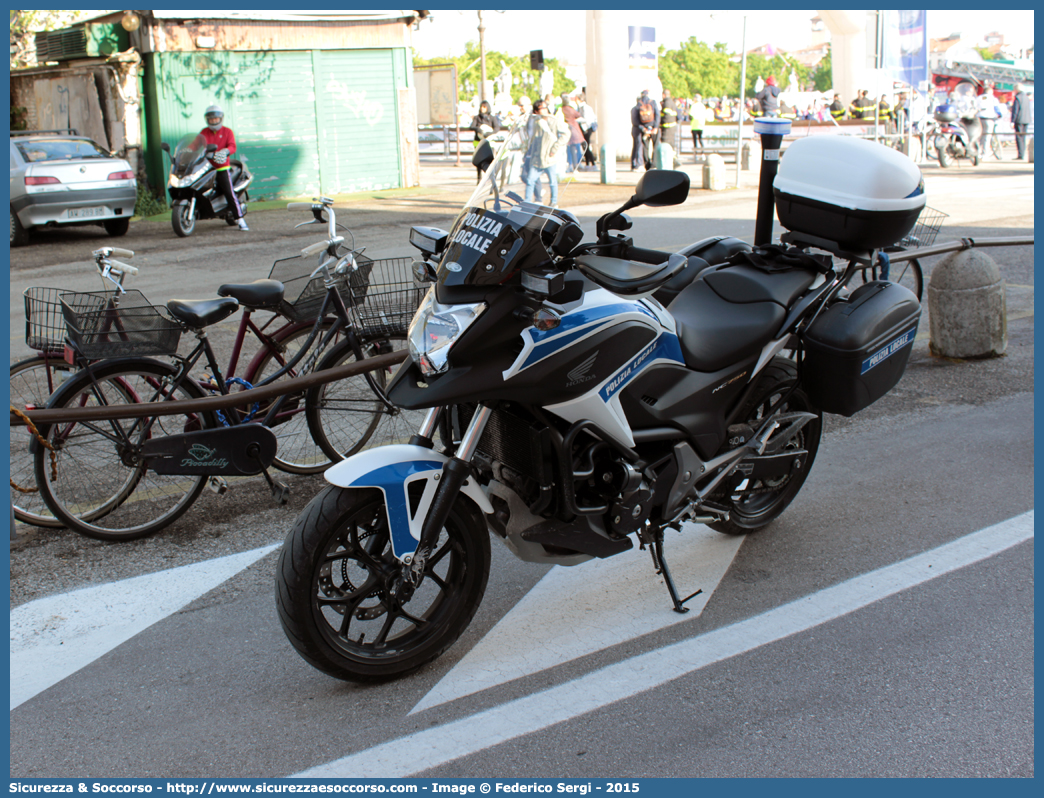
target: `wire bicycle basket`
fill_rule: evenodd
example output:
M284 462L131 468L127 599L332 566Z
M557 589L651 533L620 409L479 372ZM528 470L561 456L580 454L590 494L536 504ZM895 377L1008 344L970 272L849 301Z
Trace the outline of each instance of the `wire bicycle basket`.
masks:
M68 339L75 349L88 359L149 355L172 355L176 354L184 327L163 308L152 305L138 290L128 290L123 293L113 292L64 292L59 295Z
M374 260L370 271L368 291L362 296L354 296L349 309L356 317L358 327L367 335L380 334L384 335L405 333L428 288L416 285L411 267L412 259L407 257Z
M60 298L64 288L28 287L23 293L25 308L25 341L28 348L47 353L63 352L66 329Z
M912 231L900 241L899 245L905 248L913 248L931 246L934 242L948 214L926 205L922 210Z
M284 284L284 295L277 312L291 321L300 322L314 321L321 311L327 292L323 276L311 277L319 262L299 255L294 257L278 260L273 265L269 277ZM347 307L354 301L363 301L367 293L373 260L361 255L354 255L354 262L342 273L333 275L336 290ZM325 253L321 253L320 258L325 257Z

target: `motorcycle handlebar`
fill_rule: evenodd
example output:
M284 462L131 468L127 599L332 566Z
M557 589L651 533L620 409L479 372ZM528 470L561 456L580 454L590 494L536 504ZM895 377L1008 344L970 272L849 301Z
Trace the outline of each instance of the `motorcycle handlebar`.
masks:
M647 249L636 247L628 247L625 252L625 257L636 262L654 265L658 265L666 262L671 257L671 253L664 252L659 250Z

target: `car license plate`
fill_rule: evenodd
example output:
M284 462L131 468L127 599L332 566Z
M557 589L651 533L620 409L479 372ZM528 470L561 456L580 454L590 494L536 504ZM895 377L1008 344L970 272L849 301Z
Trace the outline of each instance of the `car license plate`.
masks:
M91 207L85 208L69 209L67 213L69 218L86 218L99 217L105 215L105 208L101 207Z

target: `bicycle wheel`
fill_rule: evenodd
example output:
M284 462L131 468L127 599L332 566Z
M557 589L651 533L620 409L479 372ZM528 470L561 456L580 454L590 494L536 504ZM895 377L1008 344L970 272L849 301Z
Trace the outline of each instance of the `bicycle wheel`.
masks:
M34 446L36 482L49 509L67 527L82 534L104 540L128 540L144 537L163 529L182 515L201 493L208 477L157 475L139 455L145 440L217 426L214 415L190 413L142 418L56 423L40 428L40 433L57 450L57 475L52 474L49 453L40 445ZM48 409L93 407L177 400L204 397L204 392L191 379L171 388L170 383L177 370L173 365L148 359L121 359L94 368L95 382L86 371L72 377L49 401ZM161 400L162 392L168 392L173 399Z
M315 442L310 434L305 413L305 400L304 391L287 397L271 427L278 440L277 456L272 465L283 472L303 475L320 473L331 465L330 459ZM245 377L254 385L258 385L267 377L280 369L295 356L306 342L311 332L311 326L293 329L275 341L276 347L266 346L262 357ZM257 412L255 418L264 418L270 403L265 403ZM300 368L290 371L279 380L286 380L301 374ZM324 322L320 336L329 330L333 322Z
M890 264L888 280L902 285L910 290L916 295L918 302L922 301L923 283L923 273L918 260L914 259L909 261ZM876 267L862 270L862 278L864 283L884 278L880 275L880 270Z
M309 389L305 396L305 414L312 439L332 462L337 462L359 451L365 447L381 421L383 404L371 388L363 374ZM317 372L356 362L356 356L349 342L345 340L332 349L319 363ZM364 357L371 357L379 353L379 346L372 342L363 342L362 347ZM387 382L387 373L374 370L372 377L382 390Z
M36 487L33 455L30 449L31 434L24 425L10 425L10 462L11 500L16 519L23 523L46 528L59 528L63 525L48 509ZM12 365L10 369L10 404L23 412L29 408L42 408L56 389L78 370L57 356L47 357L38 355Z

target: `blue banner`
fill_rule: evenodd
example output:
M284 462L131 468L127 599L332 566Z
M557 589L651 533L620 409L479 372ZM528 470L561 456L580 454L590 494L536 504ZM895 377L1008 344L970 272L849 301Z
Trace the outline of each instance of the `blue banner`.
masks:
M888 10L880 12L884 15L883 67L890 72L893 78L916 88L929 79L927 30L926 25L926 10Z
M630 66L656 69L658 55L655 32L655 28L648 27L628 26L628 57Z

